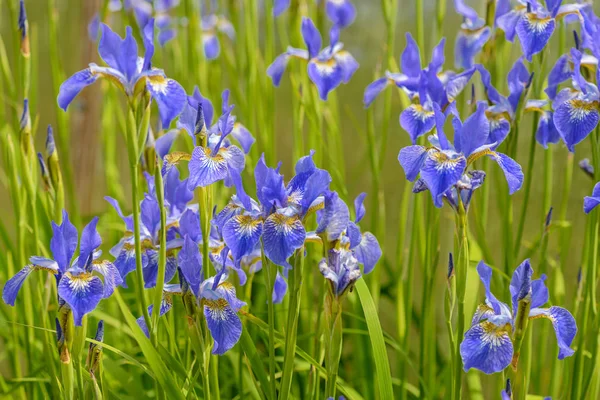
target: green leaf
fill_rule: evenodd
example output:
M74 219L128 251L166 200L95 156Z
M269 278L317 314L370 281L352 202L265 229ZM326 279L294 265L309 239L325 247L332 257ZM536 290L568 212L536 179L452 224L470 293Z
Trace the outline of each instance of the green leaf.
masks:
M355 285L364 313L371 340L375 363L377 384L379 388L380 398L384 400L392 400L394 397L390 367L384 338L378 315L378 311L364 279L359 279Z
M154 373L154 376L166 393L169 399L184 399L183 394L179 391L178 386L174 378L171 374L158 353L152 346L150 341L138 326L136 320L121 297L119 291L115 291L114 295L129 326L135 339L138 343L150 367Z
M269 381L263 364L251 337L250 336L245 326L242 331L242 335L240 339L240 344L252 368L251 373L256 376L260 385L255 385L257 390L261 395L261 397L269 399L270 392L264 389L269 387ZM254 380L255 383L258 383Z

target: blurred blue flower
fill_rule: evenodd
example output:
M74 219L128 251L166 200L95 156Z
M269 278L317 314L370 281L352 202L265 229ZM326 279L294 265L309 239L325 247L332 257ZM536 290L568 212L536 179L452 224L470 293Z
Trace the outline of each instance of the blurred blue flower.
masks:
M99 78L107 78L124 92L130 101L134 98L147 91L157 103L163 128L167 128L175 117L181 113L185 103L185 92L179 83L166 77L164 71L152 67L151 62L154 51L154 21L152 18L143 30L145 53L143 58L139 57L137 44L132 35L131 27L127 27L125 39L122 39L107 26L102 24L101 29L102 35L99 43L98 50L101 57L109 67L101 67L93 63L87 68L74 74L61 85L58 96L58 104L64 111L83 89L93 83Z
M334 25L330 32L330 45L322 49L322 39L321 35L310 18L304 17L302 21L301 31L307 50L288 47L286 52L278 56L268 68L267 73L271 78L275 86L279 86L282 77L290 58L296 58L308 60L308 76L317 87L321 99L326 100L330 92L343 83L348 83L359 65L351 54L343 49L343 43L339 42L340 27Z
M344 28L352 24L356 17L356 9L350 0L325 0L325 7L326 13L330 21L339 28ZM289 0L274 0L273 13L275 17L279 16L289 8L291 1ZM315 0L318 4L320 0Z
M460 349L465 371L474 368L489 374L503 371L511 362L515 351L511 337L516 328L517 309L521 309L519 304L527 303L529 307L528 320L543 318L549 319L552 323L556 334L559 351L558 358L561 360L573 354L574 350L570 348L577 331L576 323L572 315L566 309L555 306L547 308L541 308L549 300L548 289L544 283L546 276L542 275L539 279L531 281L533 272L529 260L525 260L514 272L510 285L511 301L512 307L498 300L490 291L492 269L482 261L477 265L477 270L486 292L486 302L478 307L472 320L470 329L465 333Z
M546 0L546 7L536 0L518 0L518 4L515 8L498 18L497 23L500 28L505 32L506 39L512 43L516 34L519 38L522 50L527 60L531 62L533 55L542 51L546 46L555 30L557 21L566 16L571 14L575 14L579 15L580 10L586 6L582 4L572 4L562 5L563 0Z
M50 248L54 259L37 256L29 257L30 264L26 266L13 277L6 282L3 291L3 299L5 303L13 306L17 296L26 278L34 271L47 271L56 277L59 302L65 302L69 306L73 313L75 325L81 326L84 315L94 310L102 298L108 298L114 291L115 287L121 284L121 278L117 269L110 261L97 261L102 252L97 250L103 241L95 228L99 218L95 217L83 230L79 242L79 255L74 258L78 243L78 233L76 228L70 221L67 213L63 210L63 221L61 225L52 223L53 236L50 243ZM104 282L93 273L95 272L103 276Z
M235 29L233 25L225 16L216 14L217 8L216 0L211 0L209 9L206 9L203 2L201 4L202 8L201 12L202 18L201 20L202 40L205 58L211 60L216 59L220 53L220 47L219 34L224 34L232 40L235 40Z
M463 0L454 0L456 12L463 17L463 21L461 29L457 35L455 47L455 64L456 68L468 69L474 66L474 62L475 58L481 51L491 35L491 28L485 25L486 21L480 17L475 10L465 4Z
M485 174L471 172L470 176L465 176L468 168L474 161L484 156L489 157L496 161L503 171L511 194L520 189L523 182L523 175L521 166L509 157L493 150L498 144L490 134L490 122L486 114L487 103L478 102L476 112L466 119L463 124L457 115L453 116L454 139L454 146L448 141L443 130L446 116L436 104L434 108L437 130L437 134L429 137L430 147L415 145L404 148L399 153L398 159L409 181L413 181L420 175L415 191L429 189L436 207L441 207L444 198L448 199L451 205L457 200L467 201L466 207L472 195L472 191L482 184Z

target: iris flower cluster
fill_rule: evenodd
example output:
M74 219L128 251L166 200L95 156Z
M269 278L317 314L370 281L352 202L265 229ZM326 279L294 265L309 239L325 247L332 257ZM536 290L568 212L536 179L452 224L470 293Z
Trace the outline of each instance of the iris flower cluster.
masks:
M558 358L561 360L574 354L574 350L570 348L577 331L575 320L568 310L557 306L543 307L549 300L548 289L545 284L546 276L542 275L538 280L532 280L533 272L529 260L525 260L514 272L510 283L511 307L496 298L490 290L492 275L492 269L483 262L479 263L477 270L486 292L486 303L479 306L472 320L470 329L466 333L460 347L460 351L465 371L474 368L488 374L500 372L512 364L516 370L521 343L529 320L545 318L551 321L555 332L559 351Z
M2 297L5 303L14 306L17 295L26 279L33 271L45 271L55 276L57 285L59 309L67 313L72 312L75 326L81 326L84 316L94 310L102 299L111 296L117 286L122 284L122 280L118 270L112 262L100 259L102 252L98 249L103 242L96 228L98 217L93 218L84 229L79 237L77 229L70 221L67 212L63 211L61 224L52 223L53 236L50 243L50 248L53 259L37 255L30 257L29 263L5 284ZM65 321L60 319L62 331L65 331ZM77 248L80 248L76 257ZM103 280L97 276L102 276Z
M443 128L446 116L437 105L434 106L437 134L429 137L430 146L413 145L401 149L398 158L409 182L421 177L415 183L414 192L429 190L431 194L436 207L441 207L444 199L456 210L462 205L466 211L470 202L474 190L481 186L485 178L485 172L476 170L468 170L475 160L486 156L497 162L504 174L511 194L520 189L524 178L521 167L517 162L504 154L494 151L499 145L498 139L491 135L491 125L490 120L486 114L487 104L479 101L475 112L470 116L463 123L457 114L453 116L452 124L454 129L454 146L450 143L445 134Z
M267 73L271 78L274 85L278 87L290 59L300 59L308 61L307 71L310 79L316 86L321 100L326 100L330 92L343 83L348 83L359 66L357 62L351 54L343 49L343 43L339 42L340 30L346 25L334 24L330 31L330 45L322 49L322 36L310 18L303 16L301 27L302 36L307 50L289 47L286 52L278 56L268 68Z
M350 0L325 0L325 7L326 13L331 22L332 22L340 28L344 28L353 23L356 17L356 9ZM273 13L276 17L280 15L288 9L290 5L290 0L275 0L274 3ZM321 0L315 0L318 2Z

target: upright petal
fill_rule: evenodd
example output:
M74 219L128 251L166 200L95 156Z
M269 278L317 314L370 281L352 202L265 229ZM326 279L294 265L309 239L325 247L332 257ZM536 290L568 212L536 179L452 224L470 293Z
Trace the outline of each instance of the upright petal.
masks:
M331 175L326 170L318 169L307 179L305 184L304 184L302 196L300 204L302 217L306 215L309 210L318 197L322 195L327 191L332 180Z
M554 328L559 348L559 352L558 359L561 360L574 354L575 351L570 347L577 333L577 328L575 320L568 310L560 307L553 306L547 309L537 308L531 310L530 315L530 319L542 318L546 318L551 320Z
M544 148L548 148L548 144L554 143L558 143L561 137L559 132L554 124L553 117L553 113L549 111L544 111L540 117L536 133L536 141L544 147Z
M402 72L408 76L413 77L418 77L421 72L421 67L420 50L416 42L408 31L406 34L406 46L401 56L401 64Z
M286 281L282 275L277 270L277 273L273 290L272 297L274 304L281 304L287 291L288 286Z
M460 32L457 36L455 48L455 65L457 68L468 69L474 66L476 56L482 51L483 47L489 39L491 35L491 30L488 26L474 32Z
M214 345L212 350L212 354L222 355L234 346L238 341L241 336L242 330L242 323L236 313L225 299L219 299L215 300L204 300L204 313L208 328L214 341Z
M548 289L544 283L547 278L546 274L542 274L539 279L532 281L532 292L531 309L537 308L542 306L548 302L549 298L549 294Z
M341 28L347 27L354 22L356 15L356 9L350 0L326 0L326 13L329 18L333 23Z
M121 285L123 282L119 271L114 264L106 260L100 262L94 262L91 268L101 274L104 278L104 287L103 298L107 298L112 295L116 287Z
M484 286L486 294L486 300L489 305L493 308L495 314L499 315L503 313L503 311L508 310L507 306L496 298L491 291L490 288L492 276L492 269L488 266L481 260L477 267L477 271Z
M318 213L318 226L316 232L319 234L325 232L327 240L331 242L339 239L342 234L347 228L349 221L349 210L345 202L341 200L336 192L329 192L325 194L325 205L323 210Z
M99 44L98 51L102 59L111 67L119 71L129 80L137 74L137 68L138 50L136 41L133 37L131 27L127 27L125 39L122 39L106 25L102 23L101 28L102 35Z
M134 245L129 243L125 243L121 249L114 263L122 279L122 285L127 288L126 281L126 277L129 273L133 272L136 268L136 264L135 251Z
M198 247L197 243L193 241L187 234L184 239L184 243L182 248L178 255L179 268L195 294L198 295L200 286L203 280L203 260Z
M295 251L303 246L306 234L304 227L298 217L294 216L289 217L280 213L274 213L266 219L263 228L263 239L265 255L274 263L291 269L291 266L287 260Z
M63 209L63 221L60 226L53 222L52 223L53 236L50 242L50 248L54 258L58 264L61 272L65 272L69 268L71 260L77 247L78 239L78 233L76 228L70 221L67 213Z
M464 339L460 346L460 353L462 358L465 372L473 367L487 374L491 374L502 371L510 364L513 356L513 345L510 336L510 325L506 325L498 326L489 321L485 321L472 326L465 334Z
M511 294L513 316L516 317L518 304L518 302L528 297L532 298L532 288L531 279L533 272L529 259L526 259L517 267L512 276L509 289Z
M307 48L309 53L309 58L315 58L321 49L322 43L322 39L320 34L318 30L311 19L307 17L303 17L302 21L301 30L302 35Z
M485 102L479 102L477 106L476 112L467 118L461 128L455 132L455 143L458 137L460 142L460 146L456 145L467 158L476 150L488 143L490 128L490 124L486 114L487 106Z
M218 38L215 32L204 32L202 35L202 39L204 50L204 52L206 59L211 60L215 59L219 56L220 52L220 43Z
M88 68L74 74L64 82L60 86L57 100L59 107L65 111L76 96L86 87L94 83L97 79L98 75L92 73L90 69Z
M84 228L82 231L80 243L79 257L77 262L78 268L84 269L88 261L91 261L91 257L94 251L102 244L102 240L96 228L98 220L98 217L94 217Z
M104 295L104 291L103 284L100 278L89 273L77 271L79 272L66 272L62 277L58 285L58 294L71 308L73 312L74 322L76 326L81 326L84 315L94 310Z
M357 224L362 220L366 212L366 209L364 205L364 200L367 194L363 192L356 197L354 201L355 213L355 221L353 221Z

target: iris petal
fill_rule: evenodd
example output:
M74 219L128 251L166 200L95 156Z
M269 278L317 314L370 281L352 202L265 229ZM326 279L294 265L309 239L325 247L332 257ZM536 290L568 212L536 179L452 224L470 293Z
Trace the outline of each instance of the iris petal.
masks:
M364 200L367 194L363 192L356 197L354 201L355 213L355 223L359 223L363 218L366 212L366 209L364 205Z
M318 30L311 19L303 16L301 28L301 31L304 41L309 53L309 57L312 58L316 57L320 50L322 45L322 39L320 34Z
M58 264L61 271L65 272L68 268L78 243L78 233L76 228L70 221L67 213L63 209L63 221L61 225L56 225L56 223L52 222L53 237L50 242L50 248L54 258Z
M343 78L342 79L343 83L348 83L355 72L358 69L359 65L358 63L350 53L346 51L340 51L334 54L334 58L340 66L342 71Z
M158 75L157 76L149 77L146 86L152 97L158 105L159 112L163 129L167 129L170 125L172 120L182 112L185 105L187 97L184 89L179 83L172 79L168 79Z
M288 286L286 281L282 275L278 271L276 277L272 295L273 303L278 304L282 303L283 300L287 291Z
M517 316L517 309L519 301L532 294L531 277L533 273L529 259L524 261L517 267L512 276L509 289L510 289L512 305L513 316Z
M503 303L498 300L493 294L490 289L491 282L492 276L492 269L488 266L481 260L477 267L477 271L484 286L486 294L486 299L489 304L493 309L496 315L502 314L503 310L508 310L508 307Z
M401 64L402 72L408 76L413 77L418 77L421 71L421 67L420 50L416 42L410 33L407 32L405 36L407 44L401 56Z
M369 232L365 232L362 236L360 243L355 247L352 250L358 262L364 265L364 273L367 274L371 272L382 255L382 250L375 236Z
M511 362L513 355L513 345L506 327L500 327L489 321L485 321L472 326L465 334L464 339L460 346L460 353L462 358L465 372L473 367L487 374L492 374L504 370Z
M102 244L102 240L96 228L98 220L98 217L94 217L84 228L82 231L80 242L80 247L78 261L78 266L83 269L85 267L86 263L95 250Z
M209 330L214 341L214 346L212 350L212 354L222 355L234 346L241 336L242 328L241 320L230 306L225 299L219 299L217 300L205 300L204 313Z
M553 113L549 111L544 111L539 121L536 133L536 138L537 142L543 146L544 148L548 148L548 144L553 143L558 143L561 137L554 123L553 118Z
M216 34L212 32L207 32L202 34L202 39L204 50L204 52L206 59L211 60L215 59L219 56L220 52L220 45L219 40Z
M92 73L89 68L78 72L73 75L61 84L57 100L59 107L66 111L68 107L75 97L86 87L94 83L97 79L98 75Z
M588 214L595 208L600 204L600 182L595 185L593 189L592 196L586 196L584 199L584 211L587 215Z
M245 154L248 154L251 148L255 141L255 139L247 128L239 122L235 122L231 134L240 144Z
M28 265L22 269L14 276L5 283L3 290L2 297L4 302L9 305L13 307L17 296L25 280L35 268L31 265Z
M317 87L321 99L326 100L330 91L331 91L341 84L344 79L344 70L340 64L333 58L323 61L312 59L308 65L308 74L310 79Z
M178 255L179 268L195 294L198 295L201 282L203 278L203 273L202 268L203 264L203 260L198 247L197 243L193 241L187 234L185 237L183 246Z
M366 88L364 93L363 102L365 107L369 107L373 102L378 95L390 84L390 80L386 77L383 77L373 82Z
M519 38L523 52L528 61L532 62L532 56L542 51L547 44L555 29L556 24L554 18L548 17L539 17L533 13L526 13L519 21L516 26L516 32Z
M274 0L273 13L274 16L276 17L280 15L286 10L289 8L291 0Z
M413 144L416 143L417 138L425 134L433 129L435 125L435 119L434 112L426 109L419 104L412 104L401 113L400 122L401 127L408 132Z
M290 56L286 53L282 53L284 54L279 55L267 69L267 75L272 79L274 86L278 87L280 84L283 75L287 66Z
M134 249L133 245L126 243L122 248L118 256L114 262L115 266L119 272L122 279L122 283L123 287L127 287L126 282L126 277L128 274L136 269L135 249Z
M501 153L495 152L488 152L487 155L496 161L503 171L508 184L510 194L512 194L520 189L523 183L524 177L521 166L515 161L509 157Z
M488 41L491 35L491 30L488 26L475 32L460 32L457 37L455 48L455 66L458 68L468 69L474 66L475 58L481 51L486 42Z
M198 146L194 150L190 161L188 165L189 169L188 187L191 191L197 187L205 187L225 178L228 174L227 167L227 161L223 155L222 151L220 151L214 156L211 149Z
M73 312L74 322L76 326L81 326L84 315L94 310L103 297L104 293L103 283L98 277L86 272L76 273L66 272L61 279L58 286L58 294L71 308Z
M92 265L92 269L98 272L103 275L104 279L104 289L103 298L107 298L111 296L114 292L115 288L123 283L120 273L113 263L106 260L98 263L94 262Z
M561 360L574 354L574 350L570 348L571 345L577 332L577 328L575 320L568 310L560 307L553 306L547 309L537 308L531 310L530 314L530 318L546 318L551 320L554 328L559 348L559 352L558 359Z
M356 15L356 9L352 3L348 0L326 0L326 11L327 15L332 22L341 28L347 27L354 22Z
M598 111L598 105L594 102L589 102L578 98L565 101L555 110L553 120L556 127L562 138L568 147L569 151L574 152L574 146L584 140L594 129L597 126L600 119L600 114Z
M456 157L442 152L433 152L426 159L421 170L421 175L430 191L434 201L435 207L442 207L442 196L448 189L459 181L466 167L466 161L464 157L460 156Z
M243 257L251 253L259 242L263 227L263 222L248 215L238 215L231 218L223 227L222 233L225 243L229 248L236 264L240 262Z
M99 42L98 51L101 57L106 63L110 67L115 69L122 73L128 80L135 76L137 69L137 44L132 35L132 31L131 27L127 27L125 39L122 39L106 25L102 23L101 28L102 35Z
M406 175L406 179L412 182L417 178L428 154L426 147L416 145L406 147L400 150L398 157L398 161L404 170Z
M302 247L306 234L304 227L299 219L295 216L289 217L280 213L275 213L268 217L265 222L263 228L263 234L264 250L267 257L276 264L289 268L292 268L287 259L292 255L296 249Z
M163 296L160 306L159 317L167 313L172 307L172 298L169 296ZM141 316L136 321L139 326L146 336L149 337L149 331L143 316ZM150 318L152 315L154 306L153 304L148 306L148 310Z
M341 200L336 192L330 192L325 194L325 205L323 210L318 213L318 226L316 232L321 233L325 232L329 242L339 239L341 235L347 228L349 221L349 209L343 200Z

